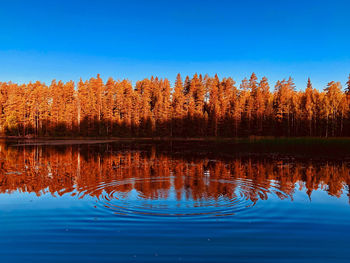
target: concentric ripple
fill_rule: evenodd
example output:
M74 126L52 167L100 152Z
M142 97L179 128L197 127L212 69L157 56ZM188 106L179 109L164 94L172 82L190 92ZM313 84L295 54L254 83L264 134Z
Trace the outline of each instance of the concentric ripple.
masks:
M94 187L87 188L80 192L81 197L88 195L97 197L96 208L109 212L128 217L192 217L227 216L245 212L252 208L259 200L266 200L269 195L277 195L279 198L288 197L288 195L277 189L277 185L272 181L267 181L263 184L247 178L221 179L204 177L196 178L189 176L185 178L181 178L183 183L180 185L175 175L166 177L131 178L123 180L114 180L110 182L103 182L98 184Z

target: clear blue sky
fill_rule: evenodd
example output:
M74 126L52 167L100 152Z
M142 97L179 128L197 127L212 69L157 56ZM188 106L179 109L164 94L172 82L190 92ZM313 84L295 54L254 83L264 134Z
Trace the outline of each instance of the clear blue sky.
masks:
M1 1L0 14L0 81L25 82L39 80L49 83L52 79L73 80L85 79L100 73L104 80L111 76L116 79L128 78L133 81L154 75L166 77L173 81L178 72L184 75L197 72L211 75L218 73L220 77L231 76L238 82L244 77L254 72L260 77L266 74L272 87L277 79L287 78L290 74L294 79L298 89L304 89L307 77L311 77L315 88L322 89L331 80L340 81L344 84L350 71L350 1L297 0L193 1L188 0L160 1L145 0L139 1L126 0L122 1L53 1L11 1Z

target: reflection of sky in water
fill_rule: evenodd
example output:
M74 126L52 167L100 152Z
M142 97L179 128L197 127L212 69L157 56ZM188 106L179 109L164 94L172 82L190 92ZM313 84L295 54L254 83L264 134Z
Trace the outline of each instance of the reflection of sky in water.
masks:
M254 206L249 208L251 211L244 212L242 216L246 217L248 213L256 219L260 218L281 217L290 220L295 217L299 217L301 212L308 216L319 217L320 221L326 212L328 217L335 217L331 220L344 220L342 213L345 211L350 215L350 206L348 202L348 197L345 192L339 197L332 196L322 190L312 191L311 201L305 191L300 191L296 189L292 200L289 198L281 199L272 193L268 193L268 200L258 200ZM10 194L0 194L0 200L1 212L2 216L13 213L23 214L37 212L41 214L50 213L61 210L70 211L88 210L94 213L94 209L99 202L103 202L103 200L87 195L80 199L78 195L72 196L70 192L61 196L55 196L50 193L42 194L40 197L33 193L26 193L15 191ZM189 199L178 200L176 197L176 192L173 187L166 198L150 199L144 199L140 193L134 189L127 193L116 194L114 199L111 200L111 204L124 206L123 205L142 207L146 210L154 208L161 209L165 213L169 212L176 213L176 209L182 208L184 211L200 209L199 211L205 212L212 207L225 206L225 202L229 202L228 198L222 198L218 200L203 200L201 201ZM235 213L234 218L240 218L240 213Z
M2 149L0 180L0 242L1 262L81 262L172 262L177 261L192 262L281 262L286 259L293 262L349 262L350 212L348 189L349 169L341 163L328 164L328 169L316 163L283 165L283 171L279 162L256 159L244 160L206 161L200 158L191 160L162 156L130 156L128 152L117 153L100 160L94 156L80 160L80 168L75 150L58 153L54 151L39 156L30 151L26 152L26 169L22 174L10 172L22 170L24 153L19 151L9 154ZM119 168L111 168L118 160L122 157ZM45 165L49 159L51 167L50 175ZM311 166L308 177L306 169ZM238 176L237 171L241 171L242 178ZM181 167L175 174L176 167Z

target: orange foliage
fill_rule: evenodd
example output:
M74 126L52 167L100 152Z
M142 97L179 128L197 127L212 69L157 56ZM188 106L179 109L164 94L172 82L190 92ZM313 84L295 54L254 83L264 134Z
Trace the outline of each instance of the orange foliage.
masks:
M136 82L135 88L128 80L115 81L110 77L105 84L99 75L86 81L80 80L75 88L75 83L71 81L65 83L55 80L48 86L40 82L31 83L20 85L12 83L0 83L0 132L6 135L29 136L132 136L148 137L155 136L193 137L216 136L227 137L257 135L296 136L350 136L350 75L344 92L339 82L330 82L322 92L314 89L309 78L305 91L296 91L292 79L277 81L274 91L270 92L270 87L266 77L259 79L254 72L249 79L244 79L238 89L233 78L224 78L220 80L218 76L210 77L196 74L191 78L187 75L184 82L178 73L173 89L168 80L154 77Z

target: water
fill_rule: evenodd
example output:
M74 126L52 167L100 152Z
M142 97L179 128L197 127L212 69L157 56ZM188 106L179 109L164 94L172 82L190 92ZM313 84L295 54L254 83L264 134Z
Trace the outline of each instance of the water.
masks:
M329 160L316 161L291 158L249 157L224 157L214 154L202 155L194 152L165 150L151 145L123 145L110 143L89 145L19 146L1 143L0 149L0 262L128 262L350 262L350 207L349 203L350 163L345 160L341 161Z

